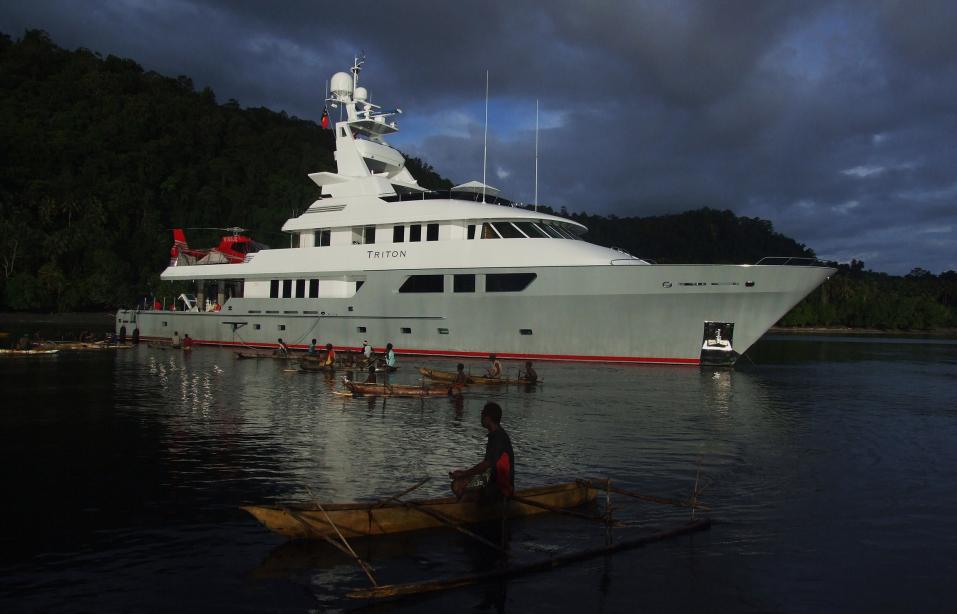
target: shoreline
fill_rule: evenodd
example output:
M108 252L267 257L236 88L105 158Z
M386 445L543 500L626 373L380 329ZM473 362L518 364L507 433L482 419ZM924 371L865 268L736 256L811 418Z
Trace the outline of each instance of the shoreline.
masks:
M885 330L870 328L856 328L839 326L803 327L787 327L773 326L764 335L773 334L813 335L825 336L834 335L869 336L924 338L937 338L946 339L957 338L957 328L938 329L925 331L893 330Z

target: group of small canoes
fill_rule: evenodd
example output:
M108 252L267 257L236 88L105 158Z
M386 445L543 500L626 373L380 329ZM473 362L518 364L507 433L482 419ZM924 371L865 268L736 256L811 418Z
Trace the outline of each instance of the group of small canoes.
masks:
M52 341L41 339L38 333L32 337L25 335L19 338L13 348L0 348L0 355L15 356L51 355L64 351L82 351L128 349L133 345L122 343L112 334L107 335L105 339L97 341L92 334L82 333L79 341Z

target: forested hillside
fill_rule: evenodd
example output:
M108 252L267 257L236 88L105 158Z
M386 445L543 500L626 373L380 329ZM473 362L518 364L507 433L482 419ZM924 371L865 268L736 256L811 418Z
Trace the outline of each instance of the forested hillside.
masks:
M32 31L15 41L0 33L0 233L0 310L56 311L109 309L134 303L160 288L159 273L168 261L172 227L247 227L256 239L279 248L289 243L279 229L285 220L317 198L318 191L305 174L334 168L332 133L311 122L266 109L242 109L237 101L218 102L209 88L197 92L189 77L170 78L145 70L135 62L82 49L69 51L57 47L44 32ZM676 215L622 218L562 212L590 228L587 239L663 263L712 262L752 263L766 255L814 257L812 250L774 231L770 221L735 216L732 212L703 208ZM852 263L791 313L783 323L795 325L837 324L889 328L933 328L957 323L957 274L950 272L938 276L919 270L904 278L864 271L862 263ZM438 189L453 185L421 160L410 158L407 165L423 186ZM197 243L215 244L218 231L193 231L189 236Z

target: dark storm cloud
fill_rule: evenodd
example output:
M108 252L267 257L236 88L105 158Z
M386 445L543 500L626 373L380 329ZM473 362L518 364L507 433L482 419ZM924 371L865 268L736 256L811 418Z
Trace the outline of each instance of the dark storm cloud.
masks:
M481 177L484 70L489 69L492 99L488 181L518 200L532 201L535 99L541 102L540 201L557 207L623 215L657 214L708 205L772 220L776 228L834 260L864 259L869 267L901 274L919 265L937 272L957 268L957 110L957 4L950 2L572 2L465 2L339 3L184 0L159 3L131 1L107 3L75 2L3 3L0 29L17 37L26 28L44 28L58 44L132 57L149 69L193 78L198 87L211 86L219 97L317 119L325 82L333 72L347 68L354 52L365 50L369 59L363 78L377 102L406 108L401 146L458 182Z

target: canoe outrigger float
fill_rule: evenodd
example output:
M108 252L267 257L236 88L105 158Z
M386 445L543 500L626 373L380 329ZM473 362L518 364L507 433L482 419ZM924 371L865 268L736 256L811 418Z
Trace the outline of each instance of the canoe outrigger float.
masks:
M407 501L401 498L428 482L427 478L403 492L372 503L321 504L317 501L310 504L283 506L246 506L242 507L268 528L287 537L320 539L352 558L372 584L370 588L351 590L345 597L352 599L384 599L449 590L496 579L549 570L565 564L614 553L710 528L710 518L695 518L695 511L711 511L698 501L699 489L697 478L691 498L683 501L643 494L614 487L608 479L592 480L588 479L519 491L508 497L500 504L480 504L476 502L462 502L453 498ZM466 524L538 514L551 511L605 524L605 544L601 546L543 558L522 564L507 564L482 573L403 584L384 585L379 583L370 564L362 559L350 545L348 538L376 536L445 526L454 529L495 550L504 558L509 554L504 543L497 544L465 528ZM644 501L691 509L691 520L675 527L612 543L612 529L629 525L615 522L611 515L612 507L610 499L612 492ZM605 497L605 513L600 515L570 509L595 500L603 490Z
M344 379L342 384L352 395L373 396L412 397L433 397L450 396L461 394L462 386L439 385L435 386L421 386L411 385L359 383Z
M297 539L336 537L335 527L345 537L373 536L446 526L450 523L471 524L502 518L503 510L501 506L459 501L453 497L437 499L404 502L396 499L383 503L343 503L307 504L283 506L243 506L242 508L271 530L287 537ZM577 481L549 486L525 489L516 493L518 497L541 506L510 499L504 508L504 515L509 518L544 513L550 507L561 509L576 507L596 499L598 490ZM436 516L441 516L449 522L443 522Z
M467 384L476 385L534 385L543 383L541 379L534 381L525 379L495 378L467 375ZM458 373L425 368L419 368L419 373L426 378L438 381L446 381L450 382L455 381Z

